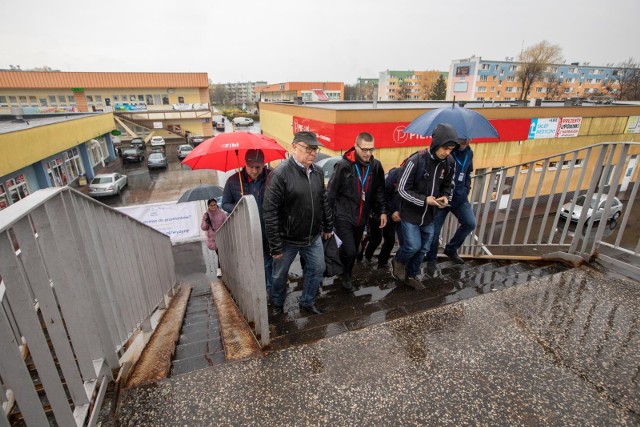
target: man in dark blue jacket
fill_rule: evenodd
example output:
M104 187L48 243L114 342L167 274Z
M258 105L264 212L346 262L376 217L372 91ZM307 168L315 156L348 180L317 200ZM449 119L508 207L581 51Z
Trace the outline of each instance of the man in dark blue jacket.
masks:
M384 171L382 165L373 155L375 149L373 136L369 133L363 132L356 137L354 146L345 152L342 159L336 164L334 172L328 186L328 203L333 212L336 235L343 241L340 250L340 258L344 268L341 278L343 287L348 290L353 290L351 275L357 253L370 212L375 213L380 220L378 227L383 229L387 222L384 192L385 188Z
M432 143L430 149L426 151L421 151L411 156L404 165L398 186L398 193L402 199L400 209L402 236L402 243L392 263L392 273L395 278L416 289L424 289L424 285L417 279L421 264L430 246L433 233L433 220L437 210L446 207L452 190L454 174L454 161L450 156L451 152L458 147L457 134L453 126L446 124L438 124L432 135Z
M263 254L267 295L270 299L272 284L272 267L273 261L271 257L263 219L263 202L266 185L266 179L270 171L269 169L265 168L264 159L264 153L258 149L247 150L245 157L245 165L240 172L233 175L226 182L223 190L222 207L227 213L231 213L243 195L250 195L254 196L259 212L262 232ZM242 178L242 185L239 179Z
M451 154L456 163L454 177L454 189L450 205L438 211L434 221L434 234L429 252L427 254L427 272L431 275L435 273L440 231L448 213L451 212L458 219L459 227L444 248L444 254L456 263L463 265L464 261L457 252L466 238L476 228L476 222L472 207L468 200L468 196L471 186L471 174L473 170L473 152L469 146L469 140L459 139L459 148Z

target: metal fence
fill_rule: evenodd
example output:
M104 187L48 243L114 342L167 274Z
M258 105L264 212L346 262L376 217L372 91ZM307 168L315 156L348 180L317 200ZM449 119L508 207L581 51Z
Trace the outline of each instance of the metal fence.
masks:
M262 245L262 233L258 208L254 196L244 196L238 203L233 211L216 234L216 241L219 248L220 265L223 271L223 281L245 318L253 329L257 339L263 346L269 343L269 334L266 287Z
M9 425L5 415L14 399L27 425L48 425L50 420L62 426L94 424L112 369L118 369L125 342L137 328L148 322L150 314L165 301L164 296L176 283L170 238L153 229L68 187L41 190L0 212L0 380L3 411L0 415L0 426ZM51 412L45 412L41 398L49 405Z
M594 257L624 268L633 276L640 276L640 242L637 231L637 217L632 221L633 205L638 195L640 143L604 143L543 158L514 166L497 169L474 176L470 198L477 221L477 228L466 240L460 253L483 257L511 257L516 256L547 257L567 255L588 261ZM441 234L442 241L446 242L458 226L453 215L449 215ZM594 201L594 209L584 209L576 203L579 195L584 195L587 201ZM620 212L615 208L616 198L622 201L623 207ZM633 228L637 233L628 233Z

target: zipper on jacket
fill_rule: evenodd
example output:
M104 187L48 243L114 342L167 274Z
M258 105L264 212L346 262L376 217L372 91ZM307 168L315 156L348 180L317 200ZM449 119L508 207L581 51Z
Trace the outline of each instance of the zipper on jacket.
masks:
M440 163L437 163L435 168L434 171L434 179L433 179L431 191L429 195L432 196L434 195L435 186L436 184L437 170ZM420 225L424 225L425 217L426 214L430 206L428 204L425 199L425 209L422 216Z
M314 211L315 213L313 195L311 181L311 175L306 173L306 170L305 172L309 185L309 190L311 202L312 209L312 213L310 225L310 229L308 234L308 238L309 246L311 243L312 234L314 219Z

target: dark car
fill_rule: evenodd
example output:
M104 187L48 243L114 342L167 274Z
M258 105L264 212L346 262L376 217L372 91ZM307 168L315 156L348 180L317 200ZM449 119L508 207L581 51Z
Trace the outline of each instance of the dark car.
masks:
M165 154L161 152L152 152L149 156L147 162L147 166L149 169L162 168L167 168L167 158Z
M122 163L138 162L142 162L144 160L145 156L144 150L140 146L127 148L122 151Z
M205 139L204 137L200 135L195 135L197 136L192 137L191 141L194 147L195 147L202 143Z
M146 145L143 139L139 137L135 137L137 138L133 138L130 143L132 146L136 146L143 147L143 149Z
M215 128L216 130L224 132L225 130L225 123L223 122L218 122L215 124Z

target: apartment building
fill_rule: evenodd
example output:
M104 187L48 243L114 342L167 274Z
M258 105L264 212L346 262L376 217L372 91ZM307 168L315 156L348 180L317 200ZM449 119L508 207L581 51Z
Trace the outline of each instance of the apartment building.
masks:
M267 81L257 81L255 82L247 82L225 83L220 83L224 87L230 101L234 104L238 104L254 102L258 100L258 96L256 92L256 87L268 85Z
M8 70L0 70L0 114L9 114L19 108L23 114L36 114L98 112L113 112L118 128L125 136L147 136L153 133L169 139L180 138L188 132L197 135L213 135L210 111L208 77L206 73L137 73L85 72L41 72Z
M453 60L450 67L447 88L447 99L452 100L455 96L455 100L514 101L522 98L522 84L517 77L517 73L521 65L511 60L507 61L484 60L480 57ZM620 88L618 78L622 72L619 68L612 67L573 64L554 64L547 66L542 80L533 84L527 95L527 99L564 100L577 97L591 99L606 100L613 99L619 94Z
M448 74L438 71L415 71L411 70L405 71L393 71L388 70L380 72L378 82L378 100L382 101L399 100L428 100L433 86L441 74L446 78Z
M303 102L328 101L344 101L344 82L285 82L257 87L255 89L259 96L259 101L264 102L293 102L299 100Z

